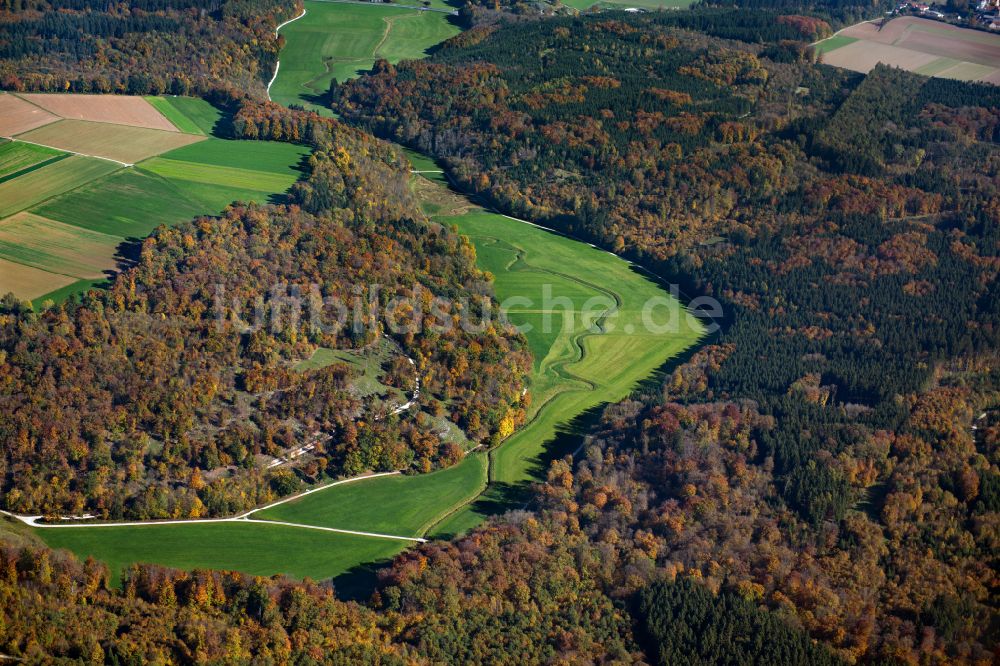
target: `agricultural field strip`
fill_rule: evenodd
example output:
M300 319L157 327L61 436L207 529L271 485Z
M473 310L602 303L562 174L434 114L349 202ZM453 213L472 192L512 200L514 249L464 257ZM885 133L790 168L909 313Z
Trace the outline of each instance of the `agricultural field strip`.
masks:
M179 129L143 96L123 95L60 93L16 93L20 99L46 112L63 119L68 119L174 132Z
M212 524L241 522L283 526L324 531L359 536L397 540L422 543L427 540L422 538L328 527L272 520L252 519L252 514L340 485L386 476L400 475L399 470L358 476L325 484L231 517L208 519L191 519L82 523L72 523L89 517L61 517L67 524L57 524L38 522L45 517L42 515L26 516L0 510L0 514L11 517L33 528L54 529L73 529L123 527L142 527L172 525Z
M0 183L0 194L10 197L15 188L22 190L21 196L16 198L14 203L0 202L0 218L4 218L19 212L39 205L55 197L74 191L97 179L119 171L115 168L100 166L103 161L85 163L92 158L88 156L72 155L71 157L48 164L43 168L24 173L17 179ZM23 192L27 188L27 197Z
M24 143L62 152L111 162L121 165L123 167L132 167L134 164L102 156L79 152L60 147L53 146L40 143L15 137L0 137L1 138L6 138L12 141Z

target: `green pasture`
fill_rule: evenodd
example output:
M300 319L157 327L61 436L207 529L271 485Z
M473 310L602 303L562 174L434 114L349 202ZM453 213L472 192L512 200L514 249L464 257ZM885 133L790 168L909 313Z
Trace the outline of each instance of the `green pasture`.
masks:
M821 54L830 52L848 45L857 41L857 38L841 35L837 35L816 43L815 46L816 51Z
M160 159L239 169L283 175L295 180L302 175L301 167L311 152L309 147L289 143L270 141L239 141L213 138L179 148L159 156Z
M578 436L588 413L601 405L624 398L638 383L698 340L704 332L700 323L656 284L621 259L602 250L499 215L480 211L449 219L476 244L479 264L495 274L497 298L503 303L516 296L531 301L506 308L510 322L533 327L526 334L536 359L531 383L532 409L530 422L494 450L490 488L482 496L435 527L431 534L445 536L466 530L496 511L517 506L527 482L543 478L549 460L578 445ZM650 330L644 322L644 316L658 328Z
M61 151L37 145L14 141L6 141L0 144L0 182L22 175L29 169L37 168L65 155Z
M206 135L212 135L214 129L223 116L222 112L201 98L170 96L148 96L144 98L152 105L182 132Z
M136 562L154 563L185 569L203 568L236 570L255 575L285 574L295 578L327 579L345 572L360 561L369 562L389 558L404 548L408 542L276 525L244 522L221 522L184 525L153 525L88 528L84 527L44 528L34 530L50 547L70 549L81 558L91 556L108 564L116 583L124 567Z
M471 453L458 465L428 474L389 476L339 485L254 514L254 519L265 519L415 537L423 535L429 526L447 513L450 509L478 493L486 482L486 455Z
M23 174L16 178L0 183L0 218L19 212L59 194L71 190L99 177L108 174L122 167L118 164L105 160L74 155Z
M218 212L225 204L209 208L207 202L191 196L180 183L173 182L138 166L115 173L108 177L88 184L70 193L53 199L36 208L32 211L51 219L92 230L125 238L141 238L148 235L160 224L171 225L210 212ZM230 192L223 197L231 201Z
M427 49L458 33L458 27L452 24L448 15L440 12L424 11L381 5L365 5L311 0L305 3L307 15L281 29L287 43L280 56L280 70L269 92L273 100L286 105L297 104L329 114L323 99L333 78L344 81L370 69L376 59L381 58L396 62L402 59L423 57Z

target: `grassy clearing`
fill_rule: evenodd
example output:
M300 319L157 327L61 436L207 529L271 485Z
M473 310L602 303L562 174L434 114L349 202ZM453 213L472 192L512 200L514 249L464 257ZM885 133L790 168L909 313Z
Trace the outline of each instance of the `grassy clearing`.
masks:
M360 396L365 397L373 395L379 395L398 404L406 401L406 394L397 388L387 386L380 381L384 373L384 369L399 352L393 346L389 341L383 338L373 349L363 351L341 350L319 347L310 358L302 360L293 367L296 371L305 372L320 369L338 362L344 363L355 369L359 374L351 383L353 390Z
M222 118L224 114L206 101L199 98L168 96L147 96L146 100L182 132L205 135L212 135L215 127Z
M452 507L480 491L486 479L486 456L482 454L470 454L462 463L433 473L410 476L389 476L338 486L253 514L254 518L318 525L339 528L396 534L404 536L421 536L426 528Z
M816 50L821 54L830 52L858 41L858 39L856 38L843 35L836 35L820 42L815 45Z
M119 169L119 165L112 162L80 156L72 156L22 175L17 178L0 183L0 218L8 216Z
M450 535L471 528L492 513L518 505L526 483L543 476L549 459L579 444L578 435L588 413L603 404L624 398L639 382L699 339L703 330L699 322L657 285L619 258L589 246L495 214L477 211L451 220L475 242L479 264L496 275L496 291L501 303L514 296L526 297L532 303L506 309L512 323L534 327L526 333L536 359L531 387L534 411L530 422L494 451L490 487L485 494L435 527L433 535ZM643 309L653 302L652 320L666 329L670 316L675 320L671 330L651 331L643 324Z
M26 169L48 161L64 154L57 150L20 142L11 141L0 144L0 178L5 179L17 175Z
M52 547L69 549L82 558L92 556L109 564L115 584L120 580L120 572L132 562L149 562L186 569L201 568L236 570L251 574L268 576L281 573L297 578L326 579L347 571L359 561L374 561L388 558L404 548L407 542L341 534L268 524L227 522L226 523L129 527L34 529L35 534Z
M100 288L106 288L109 284L107 280L103 279L96 279L78 280L65 285L36 297L34 300L38 305L45 305L49 300L53 303L61 303L73 296L85 293L91 289Z
M287 41L280 57L280 71L270 91L273 100L286 105L297 104L330 114L322 100L333 77L342 82L370 68L377 57L396 62L401 59L422 57L428 48L458 33L459 29L449 21L448 15L438 12L426 12L381 5L368 6L342 3L306 1L307 15L281 30Z
M101 157L131 164L194 142L204 140L201 136L169 131L78 120L61 120L18 136L19 139L85 155Z

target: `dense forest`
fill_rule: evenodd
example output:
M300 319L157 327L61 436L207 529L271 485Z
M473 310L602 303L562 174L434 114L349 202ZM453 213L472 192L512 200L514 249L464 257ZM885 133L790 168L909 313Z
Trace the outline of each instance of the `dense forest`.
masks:
M274 26L302 10L293 3L274 0L152 0L126 3L94 2L90 0L1 0L0 5L0 88L11 90L31 90L55 92L145 94L203 94L225 85L261 97L273 72L283 40L274 36Z
M410 308L434 297L443 324L461 317L462 299L490 298L487 277L476 269L472 245L446 228L428 223L416 209L396 152L360 133L308 114L280 109L282 116L300 119L315 146L308 178L297 185L287 206L231 206L221 216L159 229L143 243L137 265L121 273L107 292L93 290L82 299L38 312L8 297L0 310L0 436L5 444L0 465L4 508L22 513L91 514L104 518L157 518L217 515L249 508L277 494L287 494L279 476L261 473L260 456L276 456L304 441L321 442L313 476L355 475L367 470L428 469L457 461L464 452L402 416L380 419L372 400L361 400L347 388L352 371L341 363L305 373L292 368L319 346L360 350L393 331L387 321L400 315L389 306L395 299ZM461 326L433 326L429 319L394 336L415 365L425 396L477 442L497 441L504 418L516 424L524 415L518 405L530 360L522 337L513 329L493 324L477 334ZM355 315L341 327L309 312L333 301L356 306ZM244 102L234 125L281 107ZM413 372L403 358L397 381L403 389L413 390ZM355 295L356 285L377 286L380 291Z
M557 512L634 563L636 580L693 575L718 592L735 592L790 618L847 658L988 662L997 640L996 547L1000 528L992 497L999 462L995 438L974 437L973 418L997 404L1000 309L996 280L1000 264L1000 91L996 87L930 79L881 66L865 77L814 64L807 44L827 24L798 16L702 9L689 13L558 18L481 28L454 39L425 61L376 66L370 75L333 89L332 107L353 123L442 158L454 182L505 212L537 220L629 256L682 285L690 295L709 295L722 301L727 315L717 339L669 376L659 396L610 408L593 453L576 468L562 466ZM628 596L636 584L626 575L613 595Z

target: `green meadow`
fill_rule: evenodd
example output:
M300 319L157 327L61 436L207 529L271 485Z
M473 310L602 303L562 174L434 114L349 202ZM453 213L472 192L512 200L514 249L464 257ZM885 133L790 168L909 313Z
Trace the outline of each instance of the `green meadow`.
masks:
M857 41L859 39L843 35L837 35L819 42L815 44L816 51L821 54L830 52L848 45Z
M451 508L479 492L483 488L486 471L486 455L471 453L458 465L427 474L388 476L336 486L254 514L254 519L264 519L415 537L424 535L429 527L448 512Z
M460 29L451 23L448 15L440 12L415 10L382 5L366 5L306 0L306 16L280 29L287 43L281 54L279 73L270 90L272 100L286 105L297 104L329 115L329 110L322 100L332 79L344 81L370 69L378 57L393 61L424 57L427 49L458 33Z
M171 96L148 96L144 98L152 105L182 132L211 136L216 126L223 117L223 113L219 110L203 100L198 98Z
M326 579L342 573L360 562L371 562L389 558L404 548L408 542L275 525L235 521L184 525L153 525L91 528L75 527L35 529L35 534L43 538L50 547L69 549L81 557L91 556L108 564L115 584L120 580L121 571L134 562L155 563L184 569L205 568L236 570L255 575L268 576L281 573L296 578Z
M11 141L0 142L0 182L20 176L29 169L36 169L43 165L62 157L66 154L54 149L27 143Z
M495 512L519 506L524 500L527 483L545 478L548 461L575 449L588 414L602 405L622 399L670 359L694 344L704 334L702 325L658 285L618 257L575 240L492 213L477 211L455 218L444 218L473 240L481 267L495 274L497 299L513 304L504 308L511 323L523 327L536 361L531 380L532 410L529 423L491 452L490 483L487 491L435 527L431 535L444 536L468 530ZM529 302L512 302L513 297L526 298ZM652 329L644 322L644 316L658 328Z
M76 155L37 168L17 177L0 183L0 217L5 217L26 209L58 194L78 187L94 179L120 169L120 165L109 161Z

